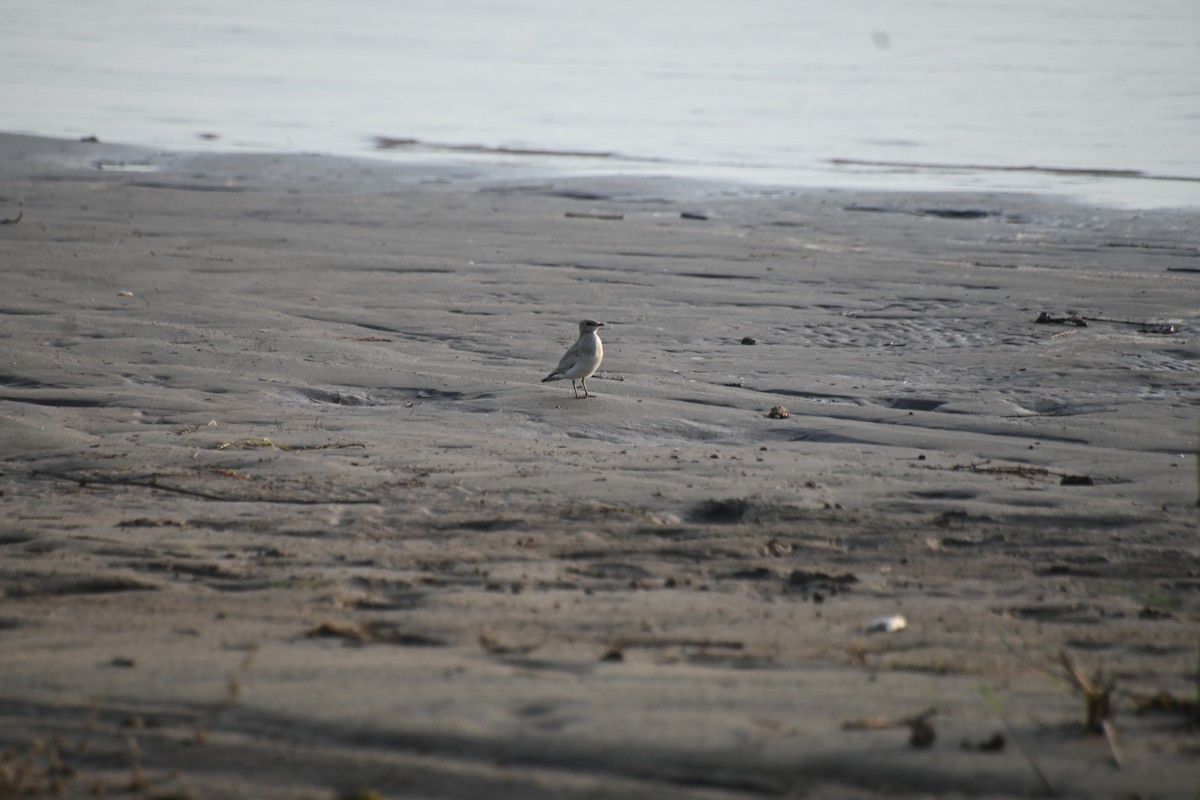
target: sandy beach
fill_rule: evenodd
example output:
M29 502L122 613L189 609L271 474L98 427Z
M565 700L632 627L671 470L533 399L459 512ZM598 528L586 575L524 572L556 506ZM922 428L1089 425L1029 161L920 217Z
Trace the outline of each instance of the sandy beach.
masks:
M1200 212L1110 210L1025 194L911 194L737 187L676 179L507 175L470 166L405 167L327 157L164 153L112 145L0 135L0 747L0 797L368 798L576 798L1193 797L1200 782L1200 551L1196 454L1200 431ZM586 317L604 321L605 362L580 400L566 382L542 384ZM1063 658L1110 700L1109 735L1085 730L1085 702ZM902 615L903 630L868 633L870 621Z

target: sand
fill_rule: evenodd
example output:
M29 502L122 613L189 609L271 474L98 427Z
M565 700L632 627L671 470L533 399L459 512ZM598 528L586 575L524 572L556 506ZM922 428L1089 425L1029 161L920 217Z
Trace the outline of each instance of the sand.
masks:
M1039 196L898 194L738 187L692 181L430 165L405 167L316 156L192 155L0 135L0 515L0 744L9 748L0 796L28 756L23 788L64 793L201 798L471 798L1032 797L1191 797L1200 783L1200 739L1195 728L1200 609L1196 454L1200 429L1200 211L1112 211ZM565 383L541 384L586 316L604 321L605 364L578 401ZM1120 768L1106 736L1085 731L1085 708L1061 655L1108 683ZM903 615L906 629L869 635L864 626L880 615Z

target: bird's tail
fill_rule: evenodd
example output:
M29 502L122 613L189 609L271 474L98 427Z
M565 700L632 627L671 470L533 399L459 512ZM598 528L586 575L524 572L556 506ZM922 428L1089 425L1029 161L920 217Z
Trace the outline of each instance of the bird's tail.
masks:
M545 378L540 382L548 382L562 379L560 374L556 373L552 373Z

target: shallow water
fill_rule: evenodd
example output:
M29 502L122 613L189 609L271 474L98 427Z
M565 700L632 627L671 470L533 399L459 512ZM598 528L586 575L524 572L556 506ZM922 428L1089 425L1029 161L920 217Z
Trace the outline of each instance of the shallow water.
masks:
M1138 207L1200 204L1200 4L1168 0L1128 2L998 0L994 2L847 0L725 2L666 0L650 4L621 0L586 6L539 0L470 0L454 3L359 0L343 3L217 0L167 3L138 0L31 2L9 2L0 34L0 129L183 149L314 151L412 161L448 160L485 166L501 162L543 169L691 174L757 183L963 190L1006 189L1070 194L1097 202ZM405 143L379 150L377 136ZM1119 177L1095 171L1130 171L1136 176Z

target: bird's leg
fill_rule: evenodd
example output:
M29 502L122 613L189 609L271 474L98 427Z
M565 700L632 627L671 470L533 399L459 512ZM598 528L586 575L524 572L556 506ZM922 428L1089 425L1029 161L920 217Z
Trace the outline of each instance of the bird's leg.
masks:
M590 397L586 385L586 378L580 380L583 387L585 399Z
M572 379L572 387L576 398L578 398L579 397L578 390L575 379Z

